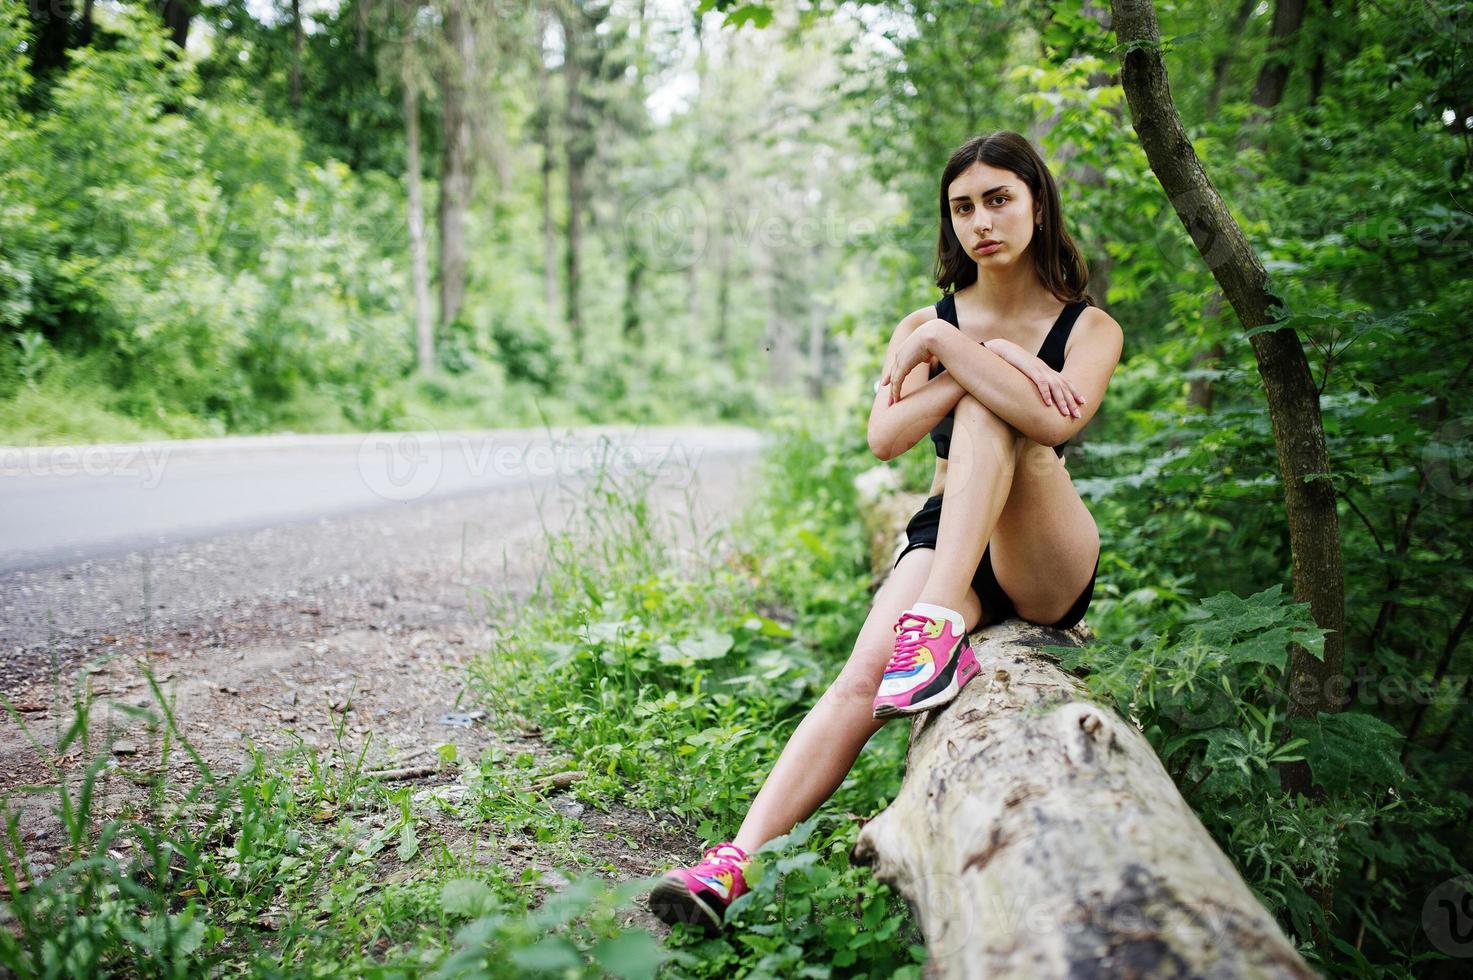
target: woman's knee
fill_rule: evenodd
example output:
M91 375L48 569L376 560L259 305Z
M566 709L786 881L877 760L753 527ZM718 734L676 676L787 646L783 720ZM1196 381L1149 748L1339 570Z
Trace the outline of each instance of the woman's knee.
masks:
M955 409L955 420L957 424L967 424L994 430L1001 434L1013 437L1019 436L1017 430L994 411L970 393L966 393L959 400Z
M868 650L857 647L848 662L830 684L825 696L844 702L861 702L871 705L878 692L883 667L875 668L876 661L882 664L888 659L889 651Z

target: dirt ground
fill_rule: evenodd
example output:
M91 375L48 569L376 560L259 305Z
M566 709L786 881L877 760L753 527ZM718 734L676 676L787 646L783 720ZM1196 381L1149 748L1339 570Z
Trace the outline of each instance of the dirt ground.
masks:
M105 754L113 760L99 787L101 814L115 812L145 792L139 784L161 767L162 737L135 710L156 706L144 671L157 679L184 733L213 769L235 771L247 757L247 744L278 751L301 741L325 750L338 744L352 757L367 743L365 770L409 769L398 785L453 788L458 770L438 766L437 745L452 744L459 760L475 759L495 744L557 768L557 753L533 731L495 732L466 686L465 664L491 647L497 628L492 607L513 608L536 584L543 525L562 526L577 509L573 497L530 505L528 495L508 490L503 499L457 501L228 536L158 552L11 576L0 584L0 608L37 622L36 595L53 604L69 588L99 596L69 620L29 634L5 651L11 666L0 679L25 726L0 718L0 799L21 813L21 832L35 874L47 874L65 843L53 797L23 791L51 778L48 761L78 780L90 759ZM554 809L583 823L574 845L619 869L619 878L642 876L698 856L699 841L660 816L612 804L606 814L559 792L550 798ZM753 459L735 456L707 461L691 486L657 491L651 500L670 513L681 547L695 547L738 510ZM518 873L529 867L552 872L550 857L530 835L500 834L486 842L428 806L424 819L452 848ZM73 717L72 698L84 687L94 696L88 745L53 751ZM140 559L151 569L144 616L113 598L119 582L136 581ZM502 530L479 549L467 548L465 527L493 512ZM171 776L189 783L193 766L177 748L170 755ZM661 933L666 927L640 909L629 920ZM276 571L259 567L264 554L276 554ZM300 574L305 551L313 555L311 574ZM201 570L200 553L213 553L210 570Z

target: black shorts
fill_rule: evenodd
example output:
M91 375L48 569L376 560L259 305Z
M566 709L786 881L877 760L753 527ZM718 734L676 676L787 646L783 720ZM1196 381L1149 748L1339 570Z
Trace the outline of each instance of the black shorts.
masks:
M975 628L986 626L1017 615L1016 607L998 582L991 565L990 542L985 549L971 583L981 602L984 619ZM927 499L920 510L911 519L906 527L907 542L895 558L896 566L904 555L917 548L935 549L943 495L935 495ZM1089 582L1064 617L1048 626L1060 629L1069 629L1081 621L1092 599L1099 561L1098 556Z

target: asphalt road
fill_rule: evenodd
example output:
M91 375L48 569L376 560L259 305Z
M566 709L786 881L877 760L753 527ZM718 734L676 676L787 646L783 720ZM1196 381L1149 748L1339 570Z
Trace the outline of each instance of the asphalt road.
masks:
M467 621L483 614L476 605L529 589L542 569L546 535L570 525L596 480L627 493L647 482L656 515L686 547L699 547L745 500L763 437L749 429L709 427L594 427L577 429L238 438L90 447L0 448L0 690L8 691L130 641L143 647L224 646L264 633L315 636L393 614L404 623Z

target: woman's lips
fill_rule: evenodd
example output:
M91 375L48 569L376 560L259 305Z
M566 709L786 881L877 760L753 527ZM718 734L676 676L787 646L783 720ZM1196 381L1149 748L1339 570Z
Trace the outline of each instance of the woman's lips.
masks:
M989 254L995 251L1001 247L1001 242L992 242L985 244L981 244L974 246L973 251L979 254Z

